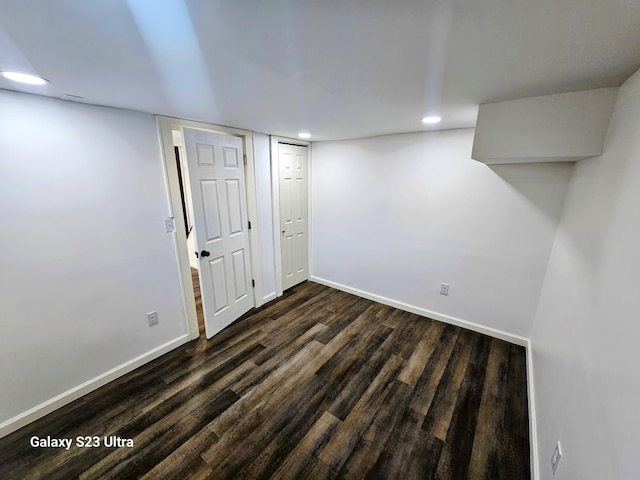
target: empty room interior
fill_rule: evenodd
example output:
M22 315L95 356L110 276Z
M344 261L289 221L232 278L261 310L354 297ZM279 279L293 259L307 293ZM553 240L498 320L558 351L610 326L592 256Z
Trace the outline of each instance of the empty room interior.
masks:
M332 2L152 0L31 2L8 0L0 3L0 210L6 222L0 235L0 479L185 478L577 479L634 479L640 471L640 359L635 344L640 336L640 2L583 0L526 2L422 0Z

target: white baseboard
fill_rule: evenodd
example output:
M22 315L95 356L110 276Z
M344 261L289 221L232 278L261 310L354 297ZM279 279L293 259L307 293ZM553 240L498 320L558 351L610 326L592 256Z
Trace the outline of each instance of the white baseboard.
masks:
M263 297L263 304L264 304L276 298L277 296L276 292L273 292Z
M527 387L529 414L530 444L531 460L531 468L532 480L539 480L540 476L539 467L539 458L537 432L537 426L535 404L533 361L533 354L531 342L529 339L526 348Z
M451 316L433 311L391 299L368 292L350 287L314 276L310 276L310 281L318 283L380 303L419 315L464 328L496 338L518 345L526 347L530 341L527 338L471 322Z
M188 337L186 334L172 340L149 351L94 378L32 408L0 424L0 438L5 436L79 398L104 385L132 371L142 365L180 346L188 341Z

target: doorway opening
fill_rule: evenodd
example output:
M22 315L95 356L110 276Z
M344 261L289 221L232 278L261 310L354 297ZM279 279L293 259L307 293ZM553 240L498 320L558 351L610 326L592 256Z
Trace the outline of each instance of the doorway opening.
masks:
M238 318L243 310L261 305L261 277L253 273L260 271L258 226L256 221L255 168L253 154L253 136L252 132L166 117L156 117L162 145L166 180L169 193L169 209L175 223L174 237L186 328L191 341L204 333L210 338Z
M271 137L271 158L273 197L272 202L274 206L273 210L274 236L276 268L276 291L278 296L291 287L309 279L310 275L309 254L311 250L310 220L311 216L311 204L309 200L311 179L310 162L310 143L305 141L294 141L285 138Z
M172 136L181 201L182 211L182 218L185 226L184 231L187 243L187 250L192 280L198 327L198 336L206 335L204 316L202 305L201 290L196 253L195 240L195 234L193 220L193 207L188 172L188 167L184 150L184 143L181 129L174 127L172 130ZM181 236L181 231L176 233Z

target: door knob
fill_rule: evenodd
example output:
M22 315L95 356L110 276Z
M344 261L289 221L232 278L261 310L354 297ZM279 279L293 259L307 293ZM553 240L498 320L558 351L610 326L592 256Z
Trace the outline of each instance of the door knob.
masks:
M206 250L202 250L200 253L201 258L202 257L206 257L210 256L210 252Z

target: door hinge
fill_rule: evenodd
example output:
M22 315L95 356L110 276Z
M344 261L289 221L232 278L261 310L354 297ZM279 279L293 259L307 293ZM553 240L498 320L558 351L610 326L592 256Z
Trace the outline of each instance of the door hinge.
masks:
M252 222L248 221L248 229L251 230L252 226L251 227L251 223Z
M252 282L252 287L255 287L255 281L253 278L251 282Z
M244 153L243 158L244 165L247 165L247 155L245 154Z

